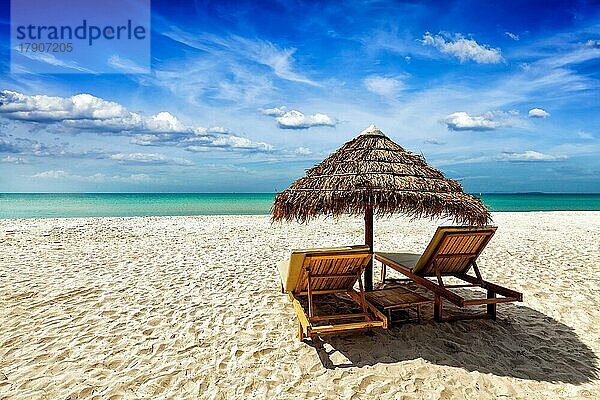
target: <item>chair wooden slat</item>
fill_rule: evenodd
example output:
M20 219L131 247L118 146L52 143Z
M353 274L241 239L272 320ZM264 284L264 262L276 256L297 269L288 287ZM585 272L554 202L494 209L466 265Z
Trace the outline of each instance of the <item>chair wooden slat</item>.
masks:
M396 261L393 253L375 253L375 258L383 263L384 267L389 266L402 273L410 279L435 293L435 302L434 313L435 319L439 321L443 320L442 311L443 300L446 299L460 307L480 305L487 305L487 318L496 319L496 304L514 301L522 301L523 297L522 293L483 280L479 272L476 261L487 245L495 232L496 227L439 227L431 242L416 264L405 266L401 264L411 254L399 253ZM468 299L448 289L474 286L487 290L486 299ZM443 280L444 276L452 276L469 283L471 285L457 285L445 286ZM472 267L476 277L467 274ZM435 277L435 282L430 279Z
M361 275L373 254L367 249L359 251L354 250L321 252L317 251L305 253L302 268L294 286L294 290L288 292L294 302L294 306L299 318L299 336L301 340L307 336L311 337L315 335L375 327L387 328L387 318L365 299ZM340 292L347 293L353 301L357 303L362 312L351 316L345 314L329 315L319 315L318 296L329 293L338 293ZM308 296L309 308L309 316L305 313L298 300L298 296ZM355 317L364 318L363 322L339 324L333 324L334 320L341 320ZM330 326L314 325L320 321L330 321ZM358 293L352 288L358 280L360 289Z

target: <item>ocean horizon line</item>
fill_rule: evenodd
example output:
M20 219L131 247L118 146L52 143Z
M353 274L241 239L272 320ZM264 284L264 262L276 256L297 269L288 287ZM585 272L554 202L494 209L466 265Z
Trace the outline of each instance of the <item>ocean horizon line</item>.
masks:
M270 192L49 192L37 192L35 193L0 193L0 219L37 218L60 218L158 216L229 215L270 215L276 192ZM564 211L600 211L600 193L552 193L528 192L526 193L476 193L492 212Z
M188 192L168 191L160 192L162 191L154 192L147 191L133 192L115 192L109 191L111 192L0 192L0 195L7 194L32 194L30 195L43 194L110 194L114 195L121 194L192 194L196 195L201 194L213 195L232 194L256 194L273 195L281 192L248 192L244 191L234 192ZM550 192L536 191L514 192L472 192L466 192L475 195L554 195L600 195L600 192Z

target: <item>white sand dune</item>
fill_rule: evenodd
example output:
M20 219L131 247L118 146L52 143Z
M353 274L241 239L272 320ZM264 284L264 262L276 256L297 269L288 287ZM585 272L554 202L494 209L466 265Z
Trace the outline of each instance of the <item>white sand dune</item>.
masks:
M271 225L268 216L175 217L0 220L0 399L129 399L188 398L225 399L271 398L350 399L370 398L403 399L486 399L490 398L539 399L553 398L600 399L599 361L600 343L600 212L546 212L542 213L498 213L493 216L499 230L479 262L484 278L524 292L525 303L498 306L498 321L479 320L437 324L429 318L422 324L405 324L367 336L363 334L331 337L312 345L297 342L295 313L287 297L279 293L275 264L293 248L355 244L362 241L363 227L360 218L326 219L306 225L291 224ZM376 221L376 249L424 249L440 221L413 221L398 217Z

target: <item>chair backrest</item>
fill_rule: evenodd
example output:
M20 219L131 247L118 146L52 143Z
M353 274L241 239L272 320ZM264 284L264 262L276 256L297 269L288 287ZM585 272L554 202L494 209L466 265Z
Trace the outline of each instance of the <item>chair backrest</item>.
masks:
M372 256L371 249L367 246L355 246L346 250L328 251L328 249L319 250L314 252L305 253L300 273L294 287L294 292L305 292L308 288L308 280L309 272L311 275L311 290L341 290L351 288L356 282L370 260Z
M441 275L465 274L471 267L471 262L476 260L494 234L497 228L492 226L476 227L453 226L451 227L438 227L430 243L413 269L413 273L423 276L436 276L435 267L439 269Z

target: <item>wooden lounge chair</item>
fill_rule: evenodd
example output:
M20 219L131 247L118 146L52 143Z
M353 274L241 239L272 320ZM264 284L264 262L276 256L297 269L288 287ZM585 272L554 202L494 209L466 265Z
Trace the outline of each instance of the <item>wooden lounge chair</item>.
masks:
M338 248L293 250L290 259L279 263L278 267L281 277L281 284L282 292L287 292L293 304L298 317L298 337L301 341L308 337L337 333L347 331L362 330L377 327L387 328L387 320L384 315L365 299L361 275L372 256L369 246L352 246ZM337 294L346 293L351 301L359 306L361 312L348 314L332 314L326 315L318 313L319 300L325 295ZM308 303L308 316L302 305L301 300ZM359 289L357 293L353 286L358 282Z
M391 267L403 274L411 280L427 288L435 293L434 317L436 321L443 321L442 309L444 298L460 307L487 305L487 312L484 317L496 319L496 303L523 301L522 293L483 280L476 261L496 231L496 227L439 227L425 251L422 255L410 253L391 253L381 252L375 253L375 258L383 264L382 279L385 283L385 274L386 266ZM479 287L487 290L487 298L473 299L467 299L449 289ZM447 285L443 282L443 278L449 276L456 277L467 284ZM467 274L472 267L475 276ZM430 277L436 278L437 282L426 279Z

